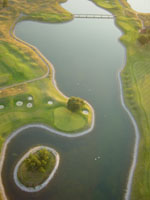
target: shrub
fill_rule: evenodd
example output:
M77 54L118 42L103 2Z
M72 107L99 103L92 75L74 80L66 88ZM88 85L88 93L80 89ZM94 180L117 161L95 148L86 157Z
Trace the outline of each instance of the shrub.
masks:
M141 35L138 39L138 40L140 43L140 44L144 45L149 42L149 41L148 37L147 37L143 35Z
M82 109L85 103L84 104L84 100L78 97L70 97L67 103L67 108L73 112L74 112L78 111Z
M45 169L47 165L50 160L51 156L50 158L50 153L49 151L45 149L43 149L39 150L37 153L33 154L30 154L28 158L25 159L25 163L28 169L29 170L34 171L38 170L42 172L44 172Z

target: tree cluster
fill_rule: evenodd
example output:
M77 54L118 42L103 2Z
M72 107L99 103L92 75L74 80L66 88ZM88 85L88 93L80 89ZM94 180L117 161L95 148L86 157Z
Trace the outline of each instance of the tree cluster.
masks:
M30 154L28 158L25 159L25 163L27 168L29 169L27 170L33 171L37 171L37 170L44 173L47 165L49 162L51 158L51 153L46 149L42 149L33 154Z
M138 38L138 42L139 41L141 45L143 45L147 44L150 40L150 38L144 35L142 35Z
M150 29L145 29L143 30L142 30L141 34L138 39L139 43L142 45L144 45L150 42Z
M78 111L82 109L85 103L84 100L78 97L70 97L67 103L67 108L73 112L74 112Z
M8 3L8 0L3 0L3 6L2 4L3 8L7 7Z

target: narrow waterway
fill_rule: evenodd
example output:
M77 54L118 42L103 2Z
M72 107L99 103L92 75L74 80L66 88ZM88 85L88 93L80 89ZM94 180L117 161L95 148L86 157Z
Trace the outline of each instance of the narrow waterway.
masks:
M150 1L148 0L127 0L128 2L134 10L139 12L146 13L150 13Z
M96 118L94 130L90 133L82 137L71 139L59 136L42 129L32 128L23 131L11 141L8 147L3 170L3 181L7 195L10 200L50 200L66 200L70 199L75 200L119 200L123 199L127 181L129 169L131 164L134 141L134 128L127 114L121 104L118 77L118 71L124 66L125 50L119 41L121 33L115 25L113 19L74 19L73 21L61 24L44 24L36 22L22 22L16 25L16 35L23 40L36 46L53 64L56 70L56 80L61 91L68 96L79 96L85 99L94 107ZM40 144L49 146L55 149L60 155L60 165L55 177L49 185L41 192L30 194L23 192L14 184L13 177L13 170L15 165L21 156L31 147ZM68 3L63 5L73 13L109 13L86 0L70 0ZM70 10L73 8L78 10Z

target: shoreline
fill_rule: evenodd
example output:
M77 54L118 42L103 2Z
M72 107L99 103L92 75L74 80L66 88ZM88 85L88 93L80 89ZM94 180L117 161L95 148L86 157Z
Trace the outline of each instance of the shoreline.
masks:
M124 61L123 65L119 71L118 72L118 79L120 91L120 98L121 104L123 108L126 112L128 114L129 118L131 121L133 125L135 133L134 131L134 134L135 136L133 150L131 153L132 157L131 165L130 165L128 174L126 187L125 189L125 193L123 199L126 200L130 200L131 193L132 187L132 185L134 173L136 166L138 154L139 144L140 138L140 134L137 123L132 114L126 105L124 100L124 96L122 80L121 75L122 70L126 67L127 55L127 47L119 40L120 44L122 45L125 50ZM115 26L119 29L122 34L121 36L125 35L123 31L117 23L117 19L114 19ZM121 4L120 0L119 0L120 4Z
M7 147L7 146L12 139L23 130L33 127L42 128L63 137L74 138L83 136L86 134L87 134L93 130L95 123L95 112L92 106L85 100L84 100L91 110L92 118L90 127L87 130L76 133L69 134L64 132L58 131L48 126L41 124L30 124L23 126L12 132L8 138L5 141L2 148L0 156L0 191L4 200L7 200L7 198L3 184L2 180L2 176L1 176L6 153ZM19 83L14 84L9 86L7 86L0 88L0 90L2 90L13 87L18 87L16 86L22 85L26 83L29 83L43 79L49 76L51 71L51 80L56 89L63 97L68 98L68 97L61 92L58 88L55 78L55 70L53 64L35 47L34 46L27 43L20 39L15 36L15 27L18 22L22 22L18 20L22 17L20 16L19 16L12 25L9 31L10 36L15 40L23 44L28 48L32 49L42 60L46 65L47 67L47 72L43 76L39 77Z
M37 192L41 190L47 186L54 176L58 168L60 160L60 156L59 156L58 152L57 152L52 148L45 146L37 146L32 148L26 153L24 155L18 162L15 167L14 170L13 176L15 184L23 191L28 192ZM49 175L47 179L41 184L33 188L34 187L27 187L22 184L18 179L17 174L18 169L20 165L23 161L26 158L31 154L29 153L34 153L39 150L41 149L44 148L51 152L55 157L56 161L55 166L52 171Z
M135 135L136 135L135 139L135 143L133 153L133 162L131 163L131 167L129 171L129 175L127 187L127 190L125 194L125 200L129 200L130 195L131 191L132 178L133 176L136 163L137 159L138 151L138 146L140 137L139 135L139 131L135 120L128 108L126 106L124 102L123 92L122 85L121 77L121 73L122 69L126 66L122 66L124 67L118 72L118 79L120 88L120 92L121 102L122 106L128 114L133 124L135 131ZM44 76L37 78L14 85L8 86L9 87L13 87L27 83L33 82L47 77L50 73L50 68L52 71L52 81L57 90L64 96L64 97L69 98L66 96L58 89L55 78L55 71L54 66L50 62L49 60L46 64L47 60L42 53L41 54L37 48L25 42L18 38L14 35L15 29L13 29L12 38L13 38L17 41L22 43L33 50L45 63L48 69L48 70ZM79 137L84 135L88 133L84 133L84 131L80 133L72 133L74 134L65 133L58 131L55 132L55 130L47 126L38 124L30 124L22 127L21 127L12 133L11 135L16 133L17 131L17 134L13 136L15 137L20 131L33 127L37 127L42 128L49 131L51 130L53 132L61 136L69 137L70 138ZM16 21L14 25L14 27L15 27L18 21ZM117 28L121 28L117 25L116 26ZM94 118L95 117L94 115L94 111L93 114ZM93 128L92 129L88 131L90 132ZM14 138L12 136L12 138L10 140ZM8 144L10 141L6 144L8 145ZM108 11L109 10L105 9L106 10ZM125 47L124 44L123 47ZM75 136L72 135L75 134ZM91 106L90 107L93 109ZM1 160L0 163L1 165ZM0 171L1 173L1 168Z
M123 88L123 86L121 76L121 71L125 68L127 59L127 52L126 54L127 47L119 40L120 44L122 45L125 50L124 60L124 64L123 65L119 70L117 75L119 84L120 92L120 98L121 104L123 108L126 112L128 114L129 118L131 121L133 125L135 132L134 131L135 137L133 149L133 152L131 153L133 158L132 159L131 164L129 168L129 174L128 172L127 182L125 190L125 193L123 199L126 200L130 200L130 198L132 186L133 177L136 166L138 154L139 144L140 138L140 134L137 123L132 114L126 105L124 101ZM114 24L119 31L121 32L121 36L125 35L124 34L123 29L122 30L118 24L117 25L117 20L115 17L114 22ZM97 6L99 6L103 9L107 11L112 14L111 11L110 11L105 8L101 7L101 6L96 4L96 2L92 2ZM120 0L119 0L120 4L121 4Z
M120 98L122 106L127 113L133 125L135 132L134 131L135 136L133 149L132 154L131 152L132 158L131 165L130 165L128 174L126 187L125 189L125 193L123 199L126 200L130 200L132 187L133 178L136 166L138 155L139 146L140 138L140 132L136 121L134 117L130 111L125 103L124 99L123 84L122 85L121 71L126 67L127 55L127 48L119 39L119 41L125 50L125 52L124 63L122 67L118 72L118 77L120 92ZM116 27L120 30L122 34L121 36L125 35L124 34L123 29L121 29L119 25L117 23L117 19L115 19L115 23ZM143 26L143 21L141 20L140 20L142 24ZM136 12L136 15L138 15L138 12L134 11ZM122 4L120 0L119 0L120 4ZM122 6L124 7L123 4Z
M134 145L133 147L132 158L131 164L129 168L129 174L128 172L127 182L125 190L125 193L123 199L126 200L130 200L131 193L132 187L132 185L134 173L136 166L137 161L138 153L139 148L140 134L137 123L132 114L126 105L124 100L123 87L121 75L121 71L126 67L127 55L127 51L126 53L127 47L119 40L119 41L125 50L124 61L124 63L120 70L118 72L118 76L117 74L119 84L120 92L120 98L121 104L123 108L127 113L133 125L135 132L134 131L135 136ZM114 23L117 29L119 29L122 34L121 36L125 35L124 34L124 30L120 28L121 27L117 24L117 20L115 17L114 22ZM112 15L112 12L107 9L102 7L95 2L92 2L96 5L99 6L103 9L111 13ZM142 24L143 26L143 21L141 20L140 20ZM119 0L120 4L122 4L120 0ZM139 13L135 11L137 14Z
M130 200L130 197L132 186L133 177L136 166L138 154L139 144L140 138L140 134L136 121L133 116L132 114L125 104L123 95L123 91L121 79L121 72L122 68L118 73L118 78L120 90L120 98L122 106L127 113L133 125L135 132L135 139L132 155L133 157L130 168L129 167L129 172L127 180L126 191L125 190L124 200Z
M95 121L95 115L93 115L93 117L92 124L90 128L84 131L77 133L70 134L58 131L48 126L41 124L30 124L23 126L19 128L13 132L11 134L4 143L1 153L0 162L0 190L4 200L8 200L6 195L2 180L2 175L1 177L3 166L3 164L5 159L7 147L11 140L16 136L22 131L29 128L41 128L48 131L56 134L63 137L74 138L83 136L91 132L94 127Z
M132 187L133 177L136 166L138 154L139 144L140 138L140 134L137 123L132 114L126 105L124 100L123 87L121 75L122 70L126 67L127 55L127 47L119 40L120 44L122 45L125 50L124 61L124 63L122 67L118 72L118 79L120 91L120 98L121 104L124 110L125 110L129 117L133 125L135 131L134 134L135 136L133 149L132 154L131 152L132 158L131 165L130 165L128 174L126 187L125 189L125 193L123 199L126 200L130 200L131 193ZM114 19L115 26L120 30L122 34L121 36L125 35L123 31L117 23L117 19ZM120 0L119 0L120 4L121 4Z

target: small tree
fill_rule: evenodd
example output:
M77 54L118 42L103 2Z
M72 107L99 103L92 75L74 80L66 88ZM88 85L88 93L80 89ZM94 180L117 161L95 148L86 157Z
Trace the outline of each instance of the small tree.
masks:
M78 111L82 109L85 103L84 104L84 100L78 97L70 97L67 103L67 108L73 112L74 112Z
M3 0L3 9L5 6L6 8L8 4L8 0Z
M44 170L46 167L51 158L50 156L50 152L46 149L42 149L40 150L35 154L33 154L31 153L28 158L25 159L25 163L27 168L28 168L28 170L34 171L38 170L42 172L44 172Z
M148 38L144 35L141 35L138 39L138 40L140 43L140 44L144 45L149 42Z

